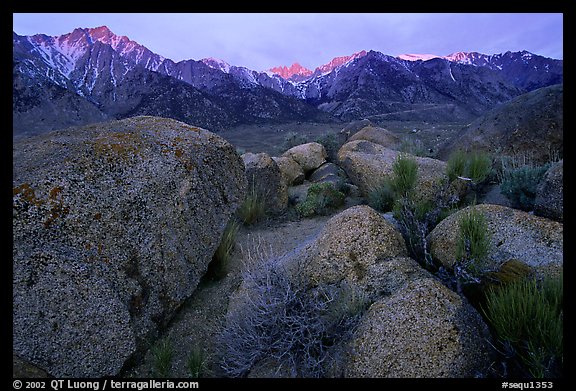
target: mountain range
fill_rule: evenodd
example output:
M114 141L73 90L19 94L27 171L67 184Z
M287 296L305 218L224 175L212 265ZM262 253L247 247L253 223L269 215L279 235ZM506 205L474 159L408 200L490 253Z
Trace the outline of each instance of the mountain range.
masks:
M371 50L336 58L312 71L297 64L277 67L263 72L232 65L214 58L176 62L152 52L144 46L125 37L116 35L106 27L78 28L70 33L55 37L42 34L24 37L13 32L13 135L38 133L54 129L109 119L119 119L141 114L169 117L217 131L241 124L276 123L291 121L344 121L416 110L420 115L442 118L472 119L492 108L521 94L541 87L563 83L563 61L548 58L524 51L491 55L459 52L446 56L408 54L395 57Z

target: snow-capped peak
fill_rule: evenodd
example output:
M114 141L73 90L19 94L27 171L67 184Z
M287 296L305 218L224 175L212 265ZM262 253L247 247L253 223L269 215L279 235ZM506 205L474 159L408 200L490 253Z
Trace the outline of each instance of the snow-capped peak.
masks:
M226 62L222 60L213 58L212 57L208 57L201 60L203 63L212 68L217 69L223 72L228 73L229 73L231 65Z
M404 60L411 61L419 61L417 60L427 61L434 58L438 58L442 57L434 54L402 54L397 56L397 58Z

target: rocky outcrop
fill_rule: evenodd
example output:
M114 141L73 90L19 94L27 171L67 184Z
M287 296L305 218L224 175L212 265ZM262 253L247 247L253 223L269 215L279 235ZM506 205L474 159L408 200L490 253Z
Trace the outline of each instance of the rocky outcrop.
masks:
M512 259L522 262L533 269L537 274L554 274L561 270L563 263L563 224L545 218L532 215L526 212L498 205L481 204L474 207L483 214L487 224L490 237L490 245L487 259L484 267L486 271L494 271L499 269L500 265ZM430 244L430 250L432 257L446 267L452 269L456 261L456 251L459 232L459 222L463 215L468 212L471 207L467 207L451 215L439 223L428 236L427 240Z
M535 201L534 210L535 214L562 222L563 220L563 159L550 167L544 176L538 188Z
M300 165L306 174L316 169L326 162L327 154L323 145L315 142L298 145L286 151L282 156L291 158Z
M206 270L228 221L245 196L246 183L242 161L228 142L209 132L174 120L154 117L136 117L129 119L58 131L13 143L13 350L17 355L58 377L96 377L117 375L126 361L136 352L147 347L149 342L170 319L176 310L195 289Z
M376 187L380 185L384 179L393 175L393 165L397 158L402 153L365 140L357 140L345 144L340 150L338 154L340 165L345 171L351 182L359 187L361 193L366 196ZM447 180L446 171L446 163L435 159L406 155L413 158L418 163L418 177L414 194L418 200L433 200L442 186L443 181Z
M271 157L275 161L279 168L283 179L287 187L302 184L305 178L304 172L298 163L296 163L293 159L286 157Z
M389 148L393 149L397 149L401 141L399 137L395 135L386 129L378 127L370 126L366 126L352 136L348 141L365 140Z
M331 377L472 377L487 367L487 347L484 339L487 335L487 329L480 316L468 302L444 286L414 260L408 257L405 243L399 232L378 213L368 206L360 205L348 209L332 217L319 233L294 250L278 258L263 260L264 264L258 264L252 272L246 274L240 288L230 297L227 319L235 327L244 327L251 322L255 303L261 303L261 295L269 293L267 284L272 277L282 275L281 281L305 295L317 296L327 292L340 292L331 303L333 310L347 311L348 316L357 316L360 322L351 334L340 335L328 349L323 365L325 375ZM255 361L247 376L258 377L298 376L298 371L291 362L283 361L280 355L268 354ZM282 309L282 299L274 295L273 303ZM259 277L258 273L266 270L275 272ZM263 340L264 350L271 347ZM261 337L248 331L253 338ZM299 318L300 325L307 320ZM287 338L282 334L278 338Z
M351 340L348 361L345 366L345 377L394 378L435 378L474 377L489 365L488 347L485 339L489 334L486 326L479 315L469 303L433 278L422 278L410 282L391 296L383 298L372 305L362 319Z
M266 153L247 153L242 155L245 166L247 180L249 189L253 189L265 202L267 211L274 214L284 211L288 204L288 191L286 182L277 163Z

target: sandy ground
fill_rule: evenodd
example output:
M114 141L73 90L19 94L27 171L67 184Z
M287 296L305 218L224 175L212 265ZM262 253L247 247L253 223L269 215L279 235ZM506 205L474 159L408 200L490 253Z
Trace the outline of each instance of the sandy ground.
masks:
M159 338L167 338L171 341L174 352L171 377L189 377L187 362L190 353L195 349L200 349L204 352L206 363L205 377L223 377L214 355L214 340L223 325L228 305L228 299L241 283L241 271L247 261L261 253L267 256L278 256L292 250L313 237L320 231L330 216L314 216L316 217L294 221L290 221L286 219L270 220L251 227L242 227L238 233L236 244L226 277L218 281L203 281L195 292L183 305L174 319ZM149 350L140 364L127 372L124 376L143 378L154 377L153 359Z

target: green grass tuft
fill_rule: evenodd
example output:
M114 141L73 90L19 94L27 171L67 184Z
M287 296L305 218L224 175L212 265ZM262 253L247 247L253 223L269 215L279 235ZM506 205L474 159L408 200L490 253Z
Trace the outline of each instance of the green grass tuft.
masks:
M165 378L169 377L171 373L172 367L173 352L173 348L172 344L169 339L165 338L157 342L157 344L152 348L154 375L158 377Z
M563 279L561 275L555 278L548 277L540 285L533 279L527 279L507 284L499 288L493 288L488 291L486 305L484 312L492 327L498 339L512 347L531 375L537 378L556 376L563 364Z
M471 207L461 218L459 222L459 233L456 251L456 260L465 267L466 271L470 273L474 276L478 276L481 272L488 255L490 244L490 238L487 224L484 215L474 207Z
M231 255L236 242L236 237L241 224L233 217L228 223L223 233L221 241L209 265L206 275L212 279L218 280L223 278L226 275Z
M253 185L251 191L247 195L244 201L240 206L237 212L239 219L246 225L250 225L254 224L262 219L266 214L266 207L264 198L260 195Z
M188 356L186 364L188 372L189 378L201 378L205 374L206 370L206 360L204 352L201 348L196 347L191 350Z
M397 195L404 196L410 193L415 186L417 179L417 175L418 165L415 159L405 154L400 154L394 163L393 170L394 177L393 182L394 189Z
M458 177L464 177L466 173L467 157L466 153L461 150L457 150L451 154L447 162L446 171L450 182L454 181Z

